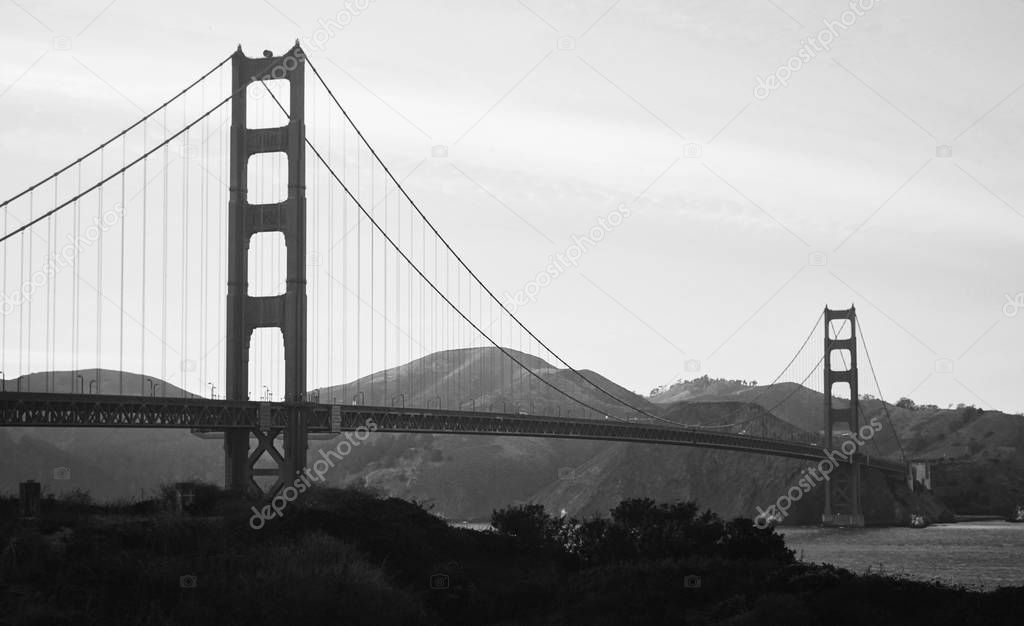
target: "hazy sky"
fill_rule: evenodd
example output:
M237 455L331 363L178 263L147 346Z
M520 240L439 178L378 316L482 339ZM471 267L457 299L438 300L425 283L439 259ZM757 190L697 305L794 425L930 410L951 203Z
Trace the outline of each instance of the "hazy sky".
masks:
M1023 1L863 1L863 14L820 34L851 5L829 0L515 2L505 1L189 2L0 0L0 168L0 196L7 197L123 128L242 44L250 55L287 49L296 37L315 42L330 28L327 43L306 48L357 121L432 219L496 293L515 293L619 204L631 206L631 215L520 311L522 319L577 366L592 368L638 391L699 374L769 381L785 364L823 307L856 304L886 398L909 395L920 402L966 402L1013 411L1024 411L1024 294L1024 149ZM786 85L755 98L755 86L797 54ZM808 38L830 46L800 60ZM700 362L700 373L683 371L687 359ZM436 145L447 146L447 157L431 156ZM864 376L861 390L875 393Z

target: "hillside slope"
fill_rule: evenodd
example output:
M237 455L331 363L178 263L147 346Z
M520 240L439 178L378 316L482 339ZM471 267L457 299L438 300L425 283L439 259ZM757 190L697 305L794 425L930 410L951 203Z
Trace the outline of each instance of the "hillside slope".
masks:
M357 447L327 475L329 485L363 485L387 494L430 503L438 513L452 519L486 520L492 509L514 502L537 501L572 514L602 511L622 498L644 495L661 499L694 498L726 516L753 515L757 506L767 506L791 485L803 467L797 462L741 453L665 446L515 437L407 435L379 434ZM132 497L168 481L196 479L219 483L223 474L221 441L201 440L184 431L105 429L12 429L0 441L0 457L19 461L1 464L0 489L11 493L20 479L41 476L46 488L54 492L83 487L102 499ZM360 402L390 404L401 393L407 405L424 405L455 385L465 392L462 408L512 406L530 412L568 412L567 403L553 390L528 376L515 377L496 350L476 349L443 352L352 382L319 390L321 399L351 402L361 391ZM756 417L768 420L774 433L787 434L810 422L810 413L781 413L771 417L758 405L744 401L755 388L721 397L720 402L687 402L658 406L593 373L586 374L611 395L680 423L709 425ZM573 374L527 355L517 355L546 380L582 398L604 414L636 415ZM121 378L117 372L100 372L99 388L104 394L120 390ZM125 374L124 391L148 389L145 378ZM813 498L807 498L805 512L793 516L813 523L818 513ZM72 480L50 479L56 467L70 467ZM314 439L311 443L311 459L332 442ZM892 502L880 505L884 518L893 510ZM70 386L71 377L58 374L54 379Z

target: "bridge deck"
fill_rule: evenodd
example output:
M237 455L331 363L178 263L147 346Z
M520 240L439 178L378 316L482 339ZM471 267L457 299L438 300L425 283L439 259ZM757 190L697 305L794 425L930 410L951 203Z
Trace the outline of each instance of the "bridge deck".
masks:
M26 392L0 392L0 427L63 427L184 428L215 431L225 430L282 428L296 416L304 416L310 433L352 431L371 422L376 425L376 432L498 435L617 441L711 448L773 455L816 462L826 458L826 452L817 445L642 421L636 422L454 410L299 403L268 403L192 398L67 394ZM858 455L858 461L891 474L905 474L905 467L897 461Z

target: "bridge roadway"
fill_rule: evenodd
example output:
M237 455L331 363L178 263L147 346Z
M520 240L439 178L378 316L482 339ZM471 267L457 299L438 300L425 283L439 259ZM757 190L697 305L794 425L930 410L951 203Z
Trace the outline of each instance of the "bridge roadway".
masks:
M303 402L260 402L161 397L23 392L0 392L0 427L66 427L183 428L211 431L238 429L282 429L293 415L304 415L309 433L337 433L354 430L373 421L377 432L400 433L471 434L617 441L711 448L772 455L817 462L825 458L825 451L818 445L687 427L679 427L646 421L626 421L454 410L326 404ZM906 467L897 461L857 454L856 459L866 466L901 476L906 474Z

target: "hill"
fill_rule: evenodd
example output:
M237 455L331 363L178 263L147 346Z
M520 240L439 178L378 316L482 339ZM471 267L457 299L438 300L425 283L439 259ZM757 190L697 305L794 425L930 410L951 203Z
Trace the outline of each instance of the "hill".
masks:
M542 502L553 509L579 515L605 509L622 498L644 496L663 500L684 497L706 502L725 516L750 515L774 500L797 479L803 465L795 461L734 452L635 444L514 437L405 435L378 434L354 450L328 477L330 486L361 485L392 495L429 503L437 513L452 520L483 520L498 506L518 502ZM135 497L166 482L192 479L219 483L224 472L220 441L201 440L184 431L104 429L12 429L0 439L0 489L11 493L20 479L38 478L52 491L87 489L100 499ZM425 405L450 384L465 390L463 408L496 406L517 397L528 411L543 412L558 404L559 394L528 376L518 377L500 363L508 361L493 348L446 351L351 382L318 390L323 400L351 401L361 391L363 403L390 404L401 393L406 403ZM779 433L798 432L800 411L770 415L743 393L721 396L722 402L690 402L656 405L592 372L586 375L613 396L677 422L689 424L721 424L733 419L763 418ZM609 414L623 414L625 409L575 375L529 355L516 354L542 377ZM814 523L821 507L811 499L805 499L791 519ZM122 384L118 372L100 372L98 385L102 393L116 392ZM899 511L889 494L878 503L877 521L893 521ZM126 373L124 391L149 389L145 378ZM70 467L70 480L54 479L54 468ZM311 455L332 444L316 439L311 442ZM72 377L58 372L53 383L71 384Z
M1004 515L1024 499L1024 416L995 411L985 411L969 405L943 408L932 405L918 405L905 397L894 405L865 394L859 403L866 421L878 417L887 429L876 438L877 449L884 455L893 456L903 452L907 458L930 461L933 465L933 487L936 494L958 513ZM686 398L685 404L746 402L760 406L785 422L808 432L822 433L822 407L825 399L820 392L790 382L767 386L755 386L740 381L718 380L703 377L655 390L648 400L669 410L679 405L678 398Z
M17 483L30 478L39 481L55 494L77 489L86 490L99 500L139 497L141 493L153 492L161 483L192 479L216 482L223 478L222 445L220 441L199 439L186 430L82 428L0 428L0 492L17 493ZM84 390L105 394L147 395L151 393L176 397L193 395L165 381L127 372L89 369L76 374L65 371L38 373L6 381L7 390L70 392Z

